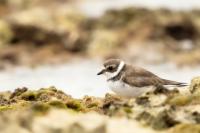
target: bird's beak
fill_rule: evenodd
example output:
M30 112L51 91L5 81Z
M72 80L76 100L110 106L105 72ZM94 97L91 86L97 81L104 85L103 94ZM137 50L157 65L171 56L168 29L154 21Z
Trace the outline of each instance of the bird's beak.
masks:
M102 69L101 71L96 74L99 75L100 75L106 72L106 69Z

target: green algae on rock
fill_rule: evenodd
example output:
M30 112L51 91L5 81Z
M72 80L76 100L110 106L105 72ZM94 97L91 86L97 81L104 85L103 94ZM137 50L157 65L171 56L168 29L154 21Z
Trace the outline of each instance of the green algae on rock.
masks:
M49 101L48 104L49 105L56 108L66 109L67 107L62 101L56 100L51 100L53 101Z
M17 88L14 92L4 93L0 94L0 114L7 114L6 117L11 112L27 112L33 116L36 120L38 116L39 117L43 117L47 120L46 115L53 110L61 110L69 113L69 117L78 117L80 114L84 116L90 116L93 112L97 113L99 118L106 117L107 120L114 119L124 119L132 123L132 122L141 126L141 127L150 129L154 132L160 132L166 133L170 132L175 133L173 132L187 128L189 129L196 128L193 130L198 130L198 126L197 126L200 122L200 106L199 97L198 93L186 93L181 91L183 90L177 91L172 90L166 93L158 93L150 92L143 95L135 99L128 99L124 98L111 94L106 94L104 98L99 98L91 96L86 96L81 99L76 99L53 87L44 88L37 90L29 90L26 88ZM76 131L85 128L81 123L75 124L66 131ZM103 126L97 125L98 131L102 131ZM192 84L198 84L198 80L193 80ZM59 119L61 118L55 118L58 114L54 114L53 119ZM1 116L0 119L1 122Z
M13 93L7 94L9 95L7 99L6 99L3 94L0 99L1 110L18 109L20 110L20 108L28 108L34 106L32 107L36 110L48 110L46 109L51 107L62 108L66 108L65 102L69 99L71 99L71 97L70 96L65 94L61 91L59 91L53 87L48 87L50 88L43 88L37 91L28 90L27 88L20 88L16 89Z
M75 99L71 100L67 101L66 105L67 107L67 108L77 111L84 111L85 108L81 101L82 100L78 100Z

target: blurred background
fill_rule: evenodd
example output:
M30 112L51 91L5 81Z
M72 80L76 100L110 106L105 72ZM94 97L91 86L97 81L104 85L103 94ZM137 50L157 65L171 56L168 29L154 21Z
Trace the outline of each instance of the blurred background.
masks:
M11 90L21 87L27 87L31 89L38 89L44 87L54 86L75 97L81 97L85 95L101 96L110 91L107 86L105 78L95 74L101 69L103 61L110 58L120 58L131 64L143 67L165 78L189 83L192 77L200 75L200 0L192 0L188 1L176 0L171 1L167 0L55 0L0 0L0 91Z

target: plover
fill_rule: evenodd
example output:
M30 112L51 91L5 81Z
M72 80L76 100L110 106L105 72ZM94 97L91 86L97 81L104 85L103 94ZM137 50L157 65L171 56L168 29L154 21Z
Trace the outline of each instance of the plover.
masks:
M168 85L179 86L185 86L186 84L187 83L183 83L169 80L161 78L151 72L139 67L133 66L129 64L127 64L123 61L118 59L110 59L106 61L105 61L103 65L104 67L97 75L105 74L106 75L108 84L111 90L115 92L118 95L126 97L136 97L146 92L156 88L158 86L164 86Z

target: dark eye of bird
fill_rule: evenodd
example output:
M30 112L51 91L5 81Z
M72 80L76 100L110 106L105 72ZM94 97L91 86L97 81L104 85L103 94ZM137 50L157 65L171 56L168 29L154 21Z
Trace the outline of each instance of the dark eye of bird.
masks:
M115 69L111 66L109 66L108 69L109 71L113 71L111 70Z

